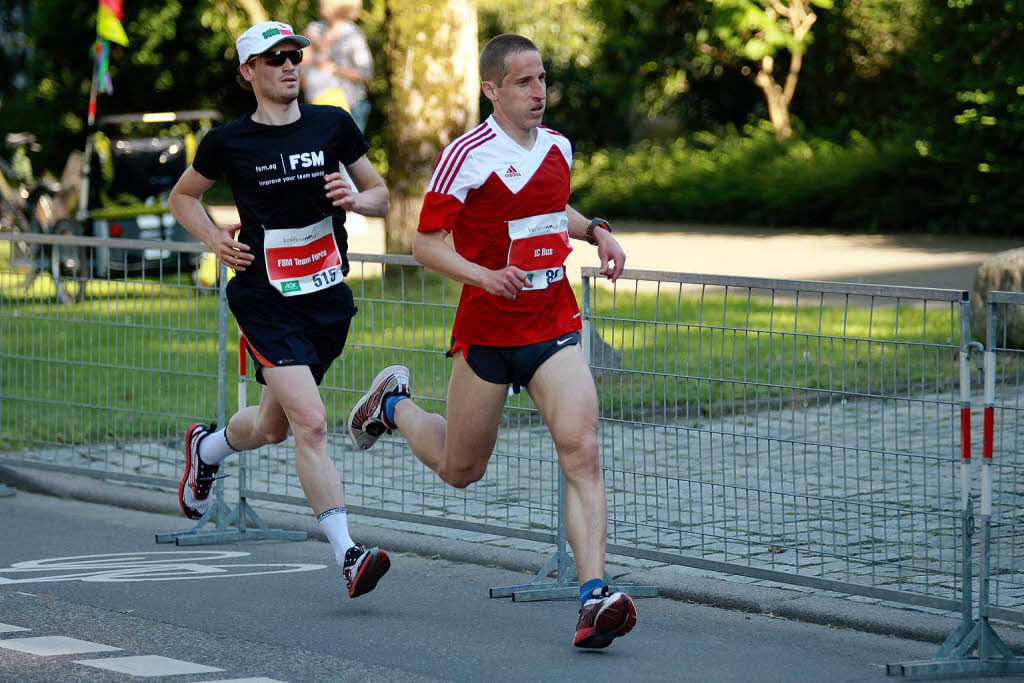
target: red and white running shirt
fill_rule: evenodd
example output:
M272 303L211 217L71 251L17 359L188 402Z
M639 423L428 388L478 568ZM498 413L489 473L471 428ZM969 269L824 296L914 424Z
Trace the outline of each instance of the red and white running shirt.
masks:
M547 340L582 329L579 310L562 265L570 250L566 211L570 192L571 145L565 137L541 125L534 146L529 151L510 138L491 116L476 128L453 141L442 152L435 167L421 211L418 228L419 232L451 231L455 249L462 257L486 268L499 269L511 264L528 271L535 286L521 290L515 300L508 300L471 285L464 285L454 324L453 336L461 343L494 346L520 346Z

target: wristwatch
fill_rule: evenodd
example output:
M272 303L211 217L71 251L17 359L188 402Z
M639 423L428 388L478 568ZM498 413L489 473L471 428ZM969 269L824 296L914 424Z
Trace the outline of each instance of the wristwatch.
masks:
M599 227L604 229L611 233L612 229L609 223L604 219L595 217L590 222L586 230L585 237L588 242L592 245L597 245L597 241L594 235L594 230Z

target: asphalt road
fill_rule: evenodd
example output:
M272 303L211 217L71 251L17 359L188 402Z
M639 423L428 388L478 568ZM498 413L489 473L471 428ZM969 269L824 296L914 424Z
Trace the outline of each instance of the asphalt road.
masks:
M316 541L296 543L269 542L185 548L154 544L154 533L187 528L179 518L18 492L0 504L0 681L125 681L137 677L89 666L128 657L121 666L136 667L153 663L187 671L186 663L219 669L151 678L186 682L241 679L292 681L378 680L525 681L564 680L597 681L883 681L885 663L931 658L935 645L660 599L638 599L639 623L633 632L603 651L579 651L571 646L576 607L573 601L522 603L487 599L488 587L526 582L531 577L503 569L393 553L393 569L373 593L350 601L327 544ZM66 640L21 640L58 636L120 650L44 656L21 651L30 647L76 644Z

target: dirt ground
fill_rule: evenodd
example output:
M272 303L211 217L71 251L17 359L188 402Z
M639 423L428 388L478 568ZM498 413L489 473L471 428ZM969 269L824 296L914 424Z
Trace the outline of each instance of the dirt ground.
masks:
M748 228L617 221L615 234L627 255L627 269L704 273L801 280L819 280L959 289L970 289L978 265L989 255L1024 245L1021 239L922 235L862 235L803 230L783 232ZM349 221L350 252L380 254L384 249L383 220L354 216ZM580 242L573 242L574 250L567 263L570 272L577 271L581 266L599 266L595 250ZM237 222L237 214L232 206L219 206L211 209L215 221L222 224Z

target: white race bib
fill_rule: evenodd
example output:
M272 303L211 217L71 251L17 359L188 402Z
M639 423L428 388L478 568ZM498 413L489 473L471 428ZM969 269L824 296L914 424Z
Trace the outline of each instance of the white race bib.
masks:
M264 254L270 284L285 296L295 296L325 289L343 281L341 254L334 237L333 220L330 215L317 223L303 228L265 230L264 235Z
M523 269L533 287L523 288L522 292L543 290L553 283L565 278L564 262L572 250L569 240L567 211L557 212L508 221L509 236L511 240L508 257L508 264Z

